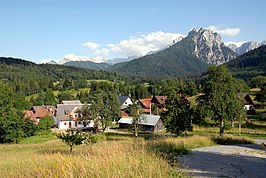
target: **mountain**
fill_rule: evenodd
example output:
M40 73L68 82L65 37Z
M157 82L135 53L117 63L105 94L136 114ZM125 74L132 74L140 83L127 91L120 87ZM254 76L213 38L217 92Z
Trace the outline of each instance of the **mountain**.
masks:
M98 57L91 58L86 56L78 56L74 54L69 54L65 55L63 59L58 62L58 64L62 64L73 61L88 61L96 63L102 63L107 61L107 59L106 58Z
M45 63L46 64L57 64L57 62L53 60L51 60Z
M232 72L234 76L241 78L249 78L253 77L257 75L262 75L266 76L266 45L264 45L248 52L240 56L233 60L232 60L225 64Z
M222 64L230 60L235 58L237 55L231 50L227 47L225 45L222 41L221 37L218 33L214 33L213 31L201 28L195 28L188 34L188 38L189 38L193 41L194 49L193 54L204 61L205 62L209 64L218 65Z
M132 60L138 58L138 56L134 55L135 56L130 56L126 58L119 58L109 59L107 62L107 63L112 65L115 64L125 62L131 61Z
M82 68L91 69L97 70L101 70L105 69L111 65L107 63L96 63L89 61L70 61L65 63L62 65L69 66L73 66Z
M237 46L233 44L230 44L227 46L239 55L241 55L249 51L264 45L266 45L266 41L265 40L260 43L255 41L251 41L243 43L240 47L237 47Z
M121 73L132 75L164 78L171 77L191 75L197 75L205 71L210 64L218 65L228 61L238 56L232 50L225 46L221 39L220 35L209 30L200 28L198 29L193 29L185 38L164 50L157 52L153 54L147 55L131 61L118 64L109 67L107 70L120 72Z

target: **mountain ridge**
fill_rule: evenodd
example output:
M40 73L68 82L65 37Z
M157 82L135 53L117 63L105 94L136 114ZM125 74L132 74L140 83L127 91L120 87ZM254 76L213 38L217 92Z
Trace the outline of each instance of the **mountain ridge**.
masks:
M169 77L174 77L188 75L197 75L205 71L209 65L218 65L233 59L238 55L231 50L231 49L225 46L221 39L220 35L209 30L201 28L195 28L184 38L180 41L169 47L163 50L156 53L144 56L125 63L113 65L105 69L109 71L114 71L126 74L140 76L150 76L166 78Z
M227 44L229 45L227 46L239 55L241 55L245 53L261 46L266 45L266 40L261 41L263 42L251 41L249 41L242 44L241 46L237 47L235 44L231 43Z

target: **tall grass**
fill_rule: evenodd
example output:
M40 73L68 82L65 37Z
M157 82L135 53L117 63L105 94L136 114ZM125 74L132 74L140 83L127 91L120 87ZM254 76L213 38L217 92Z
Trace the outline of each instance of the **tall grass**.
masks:
M199 147L209 146L214 145L214 143L211 139L211 138L204 136L191 136L193 137L169 138L161 138L147 142L147 149L158 154L160 154L165 157L169 160L175 161L176 160L178 155L185 154L189 154L191 149Z
M175 168L171 167L166 160L152 152L147 152L145 149L145 143L143 139L139 141L127 141L103 142L91 147L84 145L76 148L73 152L73 154L69 154L67 147L63 146L59 140L57 142L53 141L53 145L58 147L53 148L49 147L36 148L36 144L22 145L24 144L16 145L27 148L19 150L11 145L1 145L0 150L5 151L0 153L1 160L0 161L0 173L1 177L179 177L181 174L176 171Z
M232 141L239 141L239 139L223 137L224 138L205 136L175 137L161 137L148 140L144 140L144 138L135 139L127 136L110 135L106 140L91 146L82 145L75 148L71 155L67 146L61 141L56 139L41 143L19 144L8 144L0 145L0 177L57 177L117 177L164 177L179 177L183 175L178 170L178 163L177 159L179 154L188 154L194 148L214 145L221 141L228 143ZM242 140L244 143L246 140Z

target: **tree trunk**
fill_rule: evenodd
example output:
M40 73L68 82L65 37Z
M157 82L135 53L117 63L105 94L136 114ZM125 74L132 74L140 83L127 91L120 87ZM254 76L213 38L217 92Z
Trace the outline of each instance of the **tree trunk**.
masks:
M135 131L134 135L135 133L135 138L138 138L138 131L136 129Z
M70 146L70 153L72 153L73 148L74 147Z
M104 133L106 129L106 125L104 123L103 128L103 133Z
M134 135L136 139L138 136L138 127L137 123L134 123Z
M223 136L224 132L224 120L225 119L221 118L220 131L220 136Z

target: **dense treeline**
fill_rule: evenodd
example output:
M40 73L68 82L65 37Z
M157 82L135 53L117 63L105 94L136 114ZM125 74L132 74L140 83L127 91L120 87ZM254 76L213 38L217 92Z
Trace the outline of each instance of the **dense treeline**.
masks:
M37 93L39 93L38 101L32 100L32 104L41 104L54 103L54 101L44 101L44 96L43 96L47 89L60 91L57 99L78 98L82 100L82 96L87 95L80 91L77 96L71 96L68 91L72 89L77 90L81 88L86 88L91 91L101 90L107 92L112 91L118 95L131 95L133 99L138 99L148 97L152 95L166 95L163 90L164 90L172 79L166 80L160 80L147 78L131 77L122 76L117 74L104 71L98 71L73 67L63 66L59 65L43 64L38 65L34 63L19 59L9 58L1 58L0 59L0 79L11 86L14 92L20 93L25 96ZM199 76L188 76L178 79L187 80L195 78Z
M151 84L147 83L131 84L124 82L96 81L89 81L85 88L74 90L76 89L67 90L67 89L59 91L57 96L54 95L50 88L45 88L45 90L40 90L36 98L32 96L30 100L33 105L53 105L62 101L63 100L68 100L79 99L83 103L89 103L93 100L94 94L98 92L108 93L110 92L116 95L126 95L131 96L132 100L137 100L147 98L156 95L169 95L170 92L175 91L181 91L187 96L192 96L200 92L201 87L192 81L184 82L181 80L174 78L164 80Z

